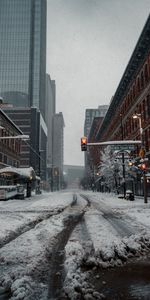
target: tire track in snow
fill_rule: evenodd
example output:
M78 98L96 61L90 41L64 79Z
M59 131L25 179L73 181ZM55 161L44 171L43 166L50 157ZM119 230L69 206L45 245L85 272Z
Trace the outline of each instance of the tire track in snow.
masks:
M31 220L25 224L24 224L17 229L13 232L12 231L4 238L0 239L0 249L4 247L7 243L8 244L26 232L30 231L31 230L38 224L45 220L46 220L55 215L61 214L62 212L68 208L68 206L64 208L60 208L57 210L51 211L53 210L45 210L39 211L41 210L34 211L36 210L24 211L15 211L11 212L7 211L3 212L1 210L0 214L8 214L10 213L15 216L16 213L36 213L40 214L41 213L43 215L39 215L36 220Z
M64 226L65 226L62 232L57 236L57 240L52 250L52 254L50 262L49 283L48 299L56 299L60 296L61 290L63 286L63 282L66 276L64 267L65 255L65 246L66 246L71 235L73 231L82 219L84 214L84 211L82 207L76 205L77 203L77 197L73 197L74 202L73 203L71 207L70 211L68 211L68 215L65 219L64 222Z
M128 237L132 235L137 234L138 231L139 233L139 227L137 230L134 225L134 228L133 226L133 221L129 217L124 220L121 214L117 213L119 212L116 213L105 205L101 203L98 204L92 200L92 203L91 201L89 197L89 196L84 195L80 195L85 199L87 199L88 202L89 200L90 206L88 207L92 207L94 208L98 211L101 212L101 216L112 226L121 237ZM132 227L131 225L132 223Z

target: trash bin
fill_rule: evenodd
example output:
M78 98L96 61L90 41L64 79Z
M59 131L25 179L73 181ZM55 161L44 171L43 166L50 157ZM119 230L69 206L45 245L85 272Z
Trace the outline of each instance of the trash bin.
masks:
M126 193L126 197L125 195L126 200L134 201L134 194L131 190L127 190Z

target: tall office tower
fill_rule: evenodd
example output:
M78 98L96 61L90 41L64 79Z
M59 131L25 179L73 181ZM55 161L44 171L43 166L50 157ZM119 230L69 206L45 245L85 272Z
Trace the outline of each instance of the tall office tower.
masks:
M29 107L33 106L39 108L44 118L45 118L45 95L46 73L46 0L0 0L0 94L4 99L5 102L11 103L15 106L20 107Z
M65 125L63 116L62 112L58 112L60 113L56 113L53 118L53 189L55 184L60 186L63 173L64 152L64 129Z
M53 118L56 111L56 89L55 80L51 80L51 79L49 74L46 74L46 109L45 120L47 128L47 168L50 169L52 168L53 162Z

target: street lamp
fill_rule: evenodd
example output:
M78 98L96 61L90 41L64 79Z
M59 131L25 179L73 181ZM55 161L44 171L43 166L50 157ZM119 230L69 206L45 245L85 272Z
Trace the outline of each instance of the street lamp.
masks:
M133 119L138 119L139 121L139 126L141 139L142 145L143 147L143 130L142 125L141 114L137 114L137 113L133 115Z
M141 147L139 155L140 155L141 159L141 161L144 161L145 152L144 145L143 136L143 132L142 123L141 114L136 113L135 115L134 113L133 117L132 115L133 119L138 119L139 121L139 126L141 141ZM144 203L147 203L147 184L146 171L147 170L143 169L143 181L144 189L143 187L144 193Z

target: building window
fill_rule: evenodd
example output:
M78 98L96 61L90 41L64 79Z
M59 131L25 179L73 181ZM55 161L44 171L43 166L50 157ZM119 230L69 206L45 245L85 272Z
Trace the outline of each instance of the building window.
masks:
M150 116L150 95L148 95L147 98L147 107L148 119Z
M142 112L141 105L141 103L138 108L138 111L140 115Z
M145 144L146 152L150 151L149 150L148 137L148 132L149 131L145 130Z
M143 89L144 85L144 79L143 70L141 73L141 89Z
M7 164L7 157L8 156L4 155L4 163Z
M135 85L133 85L133 101L135 97Z
M146 109L145 100L143 100L143 118L145 121L146 117Z
M148 81L148 65L146 63L144 71L144 75L145 79L144 77L146 84Z
M132 122L131 120L132 126L132 131L134 131L134 119L132 117Z
M137 83L137 90L139 94L140 91L140 80L138 76Z

